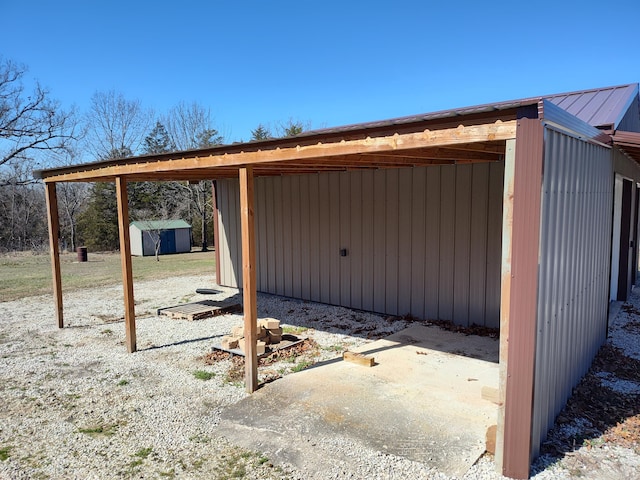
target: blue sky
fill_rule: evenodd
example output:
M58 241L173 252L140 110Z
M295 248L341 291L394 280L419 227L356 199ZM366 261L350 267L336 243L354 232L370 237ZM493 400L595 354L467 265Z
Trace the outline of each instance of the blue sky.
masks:
M115 90L162 114L180 101L196 101L212 110L217 126L227 141L249 140L251 130L261 123L269 124L292 118L311 123L315 128L369 121L497 101L640 81L640 57L637 38L640 4L637 0L616 2L570 1L543 2L495 1L491 2L369 1L213 1L175 0L171 2L126 0L94 1L0 0L3 22L0 31L0 55L28 65L30 77L36 78L65 106L75 105L85 111L93 92Z

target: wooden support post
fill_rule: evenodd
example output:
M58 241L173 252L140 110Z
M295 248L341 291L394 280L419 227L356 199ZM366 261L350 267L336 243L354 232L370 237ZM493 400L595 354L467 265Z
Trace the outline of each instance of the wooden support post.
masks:
M47 212L52 272L53 291L57 322L59 328L63 328L64 324L63 317L63 305L61 281L61 271L59 253L59 243L58 239L59 227L59 223L58 208L56 190L56 183L45 183Z
M529 478L532 449L532 438L534 406L536 343L539 249L543 164L544 158L544 127L537 118L519 118L517 125L512 177L514 182L511 202L512 214L510 249L510 265L502 266L503 278L510 269L509 292L502 286L502 301L501 308L505 307L504 300L508 301L508 310L501 312L501 322L506 320L507 336L503 337L504 331L501 325L501 343L507 343L507 363L502 367L503 348L501 344L501 368L506 367L505 385L501 385L504 395L504 416L501 451L502 475L511 478L524 479Z
M242 243L243 283L244 328L245 338L245 385L247 392L251 393L258 389L257 360L257 297L255 240L254 207L254 180L252 167L243 167L239 169Z
M506 393L509 335L509 316L511 296L511 253L512 243L514 178L515 158L515 139L506 141L503 198L502 245L501 288L500 323L499 372L498 405L499 404L497 424L495 455L495 464L498 472L502 473L503 466L504 440L504 404Z
M118 213L119 235L122 272L124 295L126 344L129 353L137 351L136 335L135 312L131 253L130 242L128 205L127 182L123 177L116 177L116 189Z

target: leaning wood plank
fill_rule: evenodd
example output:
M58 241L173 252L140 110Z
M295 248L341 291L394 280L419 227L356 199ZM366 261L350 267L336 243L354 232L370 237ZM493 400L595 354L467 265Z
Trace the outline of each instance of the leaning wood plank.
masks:
M343 354L343 358L344 360L364 366L371 367L374 365L375 361L374 357L368 356L361 353L345 351Z
M489 401L497 405L501 405L499 394L499 390L496 388L485 386L483 386L481 390L481 398Z

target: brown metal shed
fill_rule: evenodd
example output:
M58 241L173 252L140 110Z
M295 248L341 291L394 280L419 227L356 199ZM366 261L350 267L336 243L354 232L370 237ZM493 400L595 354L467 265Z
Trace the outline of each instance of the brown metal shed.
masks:
M126 188L127 181L217 179L218 282L244 288L245 331L252 332L246 363L246 389L257 389L255 343L257 290L374 310L500 327L500 402L496 462L503 475L527 479L530 464L553 421L606 337L608 299L624 297L635 280L640 170L638 84L493 104L305 133L296 137L94 163L39 171L47 190L53 275L58 324L63 327L63 317L57 231L56 183L68 181L116 181L118 199L128 351L136 350ZM623 289L618 279L628 279Z

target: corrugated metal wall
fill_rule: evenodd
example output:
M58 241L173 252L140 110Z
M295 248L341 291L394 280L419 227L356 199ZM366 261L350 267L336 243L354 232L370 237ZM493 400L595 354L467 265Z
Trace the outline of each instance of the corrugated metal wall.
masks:
M633 132L640 132L640 101L637 95L633 100L631 105L622 119L619 124L616 128L617 130Z
M503 163L376 170L260 178L256 179L257 274L260 291L384 313L401 315L408 314L421 318L452 320L461 325L478 324L497 328L499 324ZM241 267L238 182L232 180L218 181L221 284L235 287L241 284ZM340 256L340 249L347 249L347 256Z
M546 437L546 433L571 394L572 389L587 371L597 351L606 338L609 280L613 187L612 151L547 128L545 134L545 152L540 243L540 253L535 376L532 434L533 455L537 456L540 442Z

